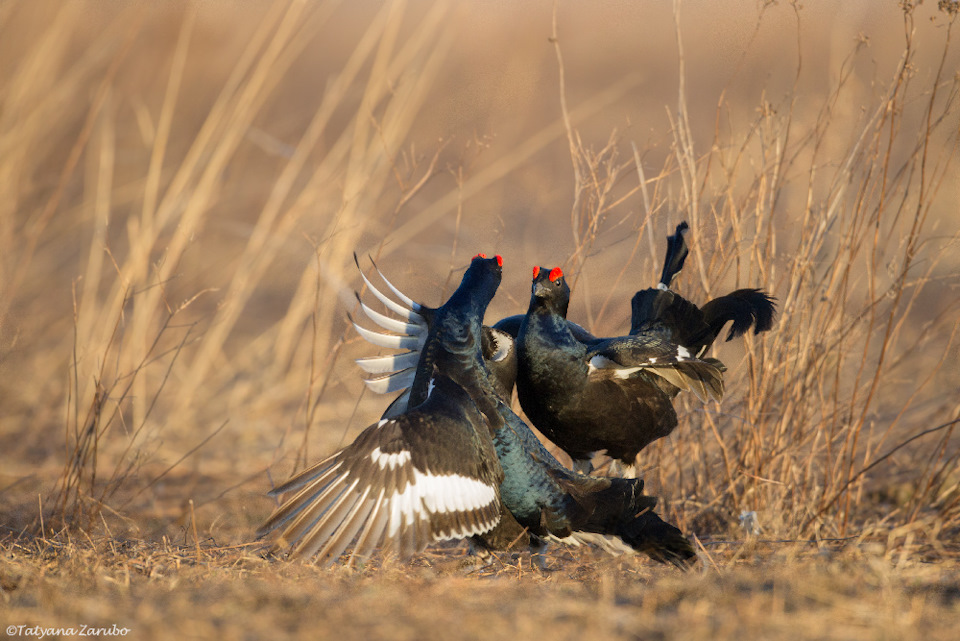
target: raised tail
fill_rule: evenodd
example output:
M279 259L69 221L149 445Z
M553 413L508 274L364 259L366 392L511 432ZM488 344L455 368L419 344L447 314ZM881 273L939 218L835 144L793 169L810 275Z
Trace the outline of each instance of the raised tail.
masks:
M684 221L677 226L674 234L667 237L667 249L663 269L658 287L660 289L669 289L673 280L682 270L685 259L688 254L688 249L685 242L684 237L689 228L688 224Z
M650 288L638 291L634 296L631 302L631 327L630 334L635 335L647 329L651 323L661 320L668 314L676 316L676 312L671 313L666 310L673 304L675 297L669 288L675 278L682 270L684 262L689 252L684 237L689 229L688 224L684 221L677 226L674 234L667 237L667 248L660 280L656 288Z
M726 339L728 341L743 334L753 326L755 335L771 329L776 309L775 299L759 289L740 289L710 301L702 307L704 321L710 326L714 339L718 336L724 325L729 321L733 322Z

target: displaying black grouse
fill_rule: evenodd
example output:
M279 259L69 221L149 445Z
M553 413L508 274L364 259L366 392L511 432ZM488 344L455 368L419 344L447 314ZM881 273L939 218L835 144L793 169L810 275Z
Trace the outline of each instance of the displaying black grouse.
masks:
M475 374L465 367L479 350L479 322L501 279L500 258L473 260L461 284L445 306L431 311L439 320L435 338L422 337L416 370L408 396L412 401L362 432L352 444L272 490L273 496L296 491L272 514L257 533L260 537L283 527L277 546L290 546L292 556L318 556L321 562L333 562L356 539L350 561L366 558L376 547L394 547L403 557L422 550L432 542L469 537L492 531L502 537L517 537L524 531L504 508L499 489L505 477L491 438L488 415L482 414L473 398L482 399ZM448 308L459 313L459 317L447 313Z
M662 333L652 332L623 337L578 339L569 329L565 319L570 292L561 270L534 268L533 290L529 310L521 325L516 343L518 360L517 390L521 405L529 419L545 436L570 455L576 469L589 472L593 454L604 449L610 457L630 466L640 450L654 440L670 433L678 423L671 399L682 390L691 390L702 400L721 399L723 391L722 368L716 363L697 359L684 347L671 342Z
M770 329L775 308L772 299L758 289L739 290L710 301L701 309L668 289L671 281L682 268L687 251L682 235L687 228L684 222L668 240L668 251L659 288L640 291L632 299L631 335L612 338L598 338L572 330L566 319L570 291L559 268L548 270L535 266L530 305L520 325L516 343L518 363L517 389L520 403L529 419L543 434L572 457L576 469L590 472L592 455L600 450L631 469L637 454L648 444L672 432L678 421L671 401L682 390L692 391L701 401L722 399L724 366L717 359L701 358L727 321L734 321L728 340L754 326L755 333Z
M439 371L454 378L469 394L486 419L504 475L499 494L511 519L505 518L495 532L473 538L481 548L499 548L515 537L517 527L508 525L514 520L536 539L546 536L564 538L577 531L617 536L634 549L642 551L656 559L682 565L694 557L694 550L678 529L664 522L652 510L657 500L642 494L643 482L635 479L597 478L571 472L556 461L509 405L509 391L486 364L504 360L502 338L510 338L480 325L489 299L482 295L490 285L476 274L484 269L495 274L497 285L501 277L500 259L488 259L476 256L457 291L442 307L434 309L411 301L387 281L387 285L409 310L392 301L367 282L372 291L389 309L403 318L407 326L392 325L388 318L363 310L385 328L402 331L408 336L400 337L361 330L365 338L383 346L405 348L420 352L416 367L395 372L400 365L408 365L409 353L360 360L361 365L372 373L394 371L393 381L405 376L410 388L387 411L402 417L406 407L416 406L424 396L430 371L442 363Z

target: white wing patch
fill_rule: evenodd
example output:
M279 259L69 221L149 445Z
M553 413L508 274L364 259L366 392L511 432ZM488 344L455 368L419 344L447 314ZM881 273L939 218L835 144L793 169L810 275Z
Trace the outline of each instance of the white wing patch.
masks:
M303 488L284 502L258 531L258 537L283 527L276 546L290 546L292 556L314 556L322 564L332 563L356 540L349 563L368 557L380 544L396 548L402 556L410 556L433 542L465 538L486 532L496 526L500 519L499 493L496 487L478 479L457 474L435 474L410 467L410 451L386 454L377 447L368 455L377 465L359 478L336 459L342 452L307 470L276 490L282 491ZM404 478L401 489L393 483Z
M386 454L378 447L371 452L370 458L382 469L388 468L392 470L399 466L406 464L411 459L411 452L404 450L398 452Z
M403 525L411 524L418 520L428 520L430 514L445 514L475 511L491 505L496 501L497 496L495 488L477 479L455 474L436 475L414 469L414 482L406 486L403 491L387 496L385 500L390 504L390 520L387 529L387 536L394 536ZM464 538L487 531L491 526L485 522L474 527L464 526L451 531L434 534L434 540L438 541L453 538Z
M367 341L373 344L381 347L399 349L416 350L420 350L420 341L417 336L406 336L386 334L372 331L354 323L354 326L358 333Z
M364 382L371 391L380 394L384 394L406 389L412 384L416 374L416 370L412 369L407 369L401 371L369 379L364 379Z
M626 379L638 371L649 368L656 371L664 366L668 367L677 362L688 360L696 360L687 348L681 345L676 345L676 360L669 358L665 359L655 356L648 357L646 364L630 367L624 367L616 362L602 355L597 355L591 358L588 364L588 376L601 369L614 370L613 374L614 378Z
M617 368L619 365L613 361L601 355L596 355L589 360L588 368L591 373L596 370L601 369Z
M397 320L375 311L360 301L362 311L374 322L381 327L389 331L404 334L411 336L416 336L426 330L425 322L421 321L417 323L410 323Z
M393 354L381 356L359 358L354 361L365 371L372 374L377 374L390 373L410 368L416 367L418 363L420 355L419 351L412 351L399 354Z

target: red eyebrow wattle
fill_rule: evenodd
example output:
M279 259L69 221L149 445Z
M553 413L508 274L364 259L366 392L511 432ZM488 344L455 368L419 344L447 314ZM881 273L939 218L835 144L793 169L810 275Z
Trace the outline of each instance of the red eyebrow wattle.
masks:
M480 258L486 259L486 254L484 253L479 253L473 257L473 259Z
M532 274L533 272L533 278L535 279L537 278L540 271L540 267L538 266L534 266L533 269Z
M549 279L552 283L563 276L562 270L559 267L555 267L550 271L549 275Z

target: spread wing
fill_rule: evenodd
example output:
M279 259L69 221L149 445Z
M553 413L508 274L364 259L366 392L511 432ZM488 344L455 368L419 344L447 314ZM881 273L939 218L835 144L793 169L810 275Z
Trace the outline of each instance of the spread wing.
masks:
M290 556L316 556L321 564L332 563L355 541L349 563L367 558L376 547L393 548L404 558L419 552L433 542L463 538L489 531L500 520L499 465L494 454L482 455L472 426L453 415L417 409L392 419L384 419L369 427L349 446L295 476L271 492L273 496L294 492L258 530L258 537L282 529L274 547L291 547Z
M586 357L588 365L588 376L604 376L622 379L628 379L642 372L654 374L674 388L684 391L691 391L703 402L711 398L719 401L723 394L723 365L715 359L699 359L684 347L668 341L659 333L642 333L638 335L598 340L590 344Z

